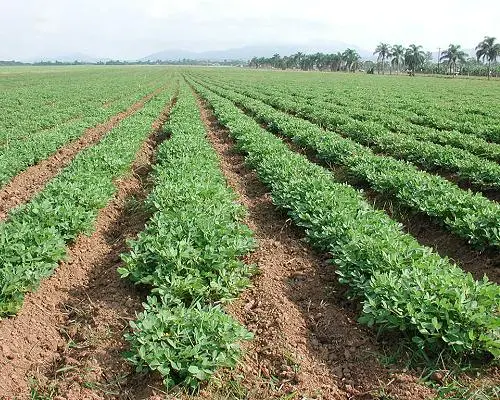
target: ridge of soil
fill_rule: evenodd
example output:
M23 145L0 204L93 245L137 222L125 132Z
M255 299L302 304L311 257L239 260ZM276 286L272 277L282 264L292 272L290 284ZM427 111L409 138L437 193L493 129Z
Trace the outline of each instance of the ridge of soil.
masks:
M78 138L64 145L50 156L27 168L12 178L12 179L7 185L0 189L0 222L8 218L8 213L11 209L27 202L37 193L43 189L47 183L72 161L77 154L81 151L100 141L102 137L115 127L124 119L135 113L143 107L145 103L162 91L164 86L155 90L141 99L126 110L114 115L105 122L85 130L83 134Z
M427 399L432 397L433 391L419 383L415 375L400 368L382 366L377 357L381 357L373 333L355 322L356 310L341 296L345 289L339 286L334 269L327 256L315 253L303 240L304 232L293 226L285 214L273 205L268 190L258 179L256 173L246 168L243 155L237 152L227 129L220 125L206 103L198 97L199 105L209 138L219 156L221 168L229 186L233 188L239 200L249 210L245 222L253 231L259 245L255 252L248 256L246 261L258 265L260 273L254 278L252 286L227 308L228 312L255 334L255 338L244 346L246 352L235 373L245 390L245 399L280 398L286 395L308 396L290 398L341 399L365 399L380 398L384 395L399 399ZM220 398L209 386L202 394L204 398Z
M35 394L57 399L92 399L115 398L114 393L124 385L133 368L123 358L122 353L127 347L122 334L141 307L141 303L145 297L131 282L120 278L116 270L121 263L120 254L127 249L126 240L135 237L144 227L149 215L140 205L149 192L152 184L149 179L156 148L165 138L162 128L175 101L175 96L152 125L152 132L142 145L133 162L131 173L114 182L117 188L116 196L99 212L92 236L80 235L68 250L67 260L61 263L52 276L42 282L38 290L27 295L22 308L16 317L0 321L0 399L26 399ZM136 399L125 387L119 398Z

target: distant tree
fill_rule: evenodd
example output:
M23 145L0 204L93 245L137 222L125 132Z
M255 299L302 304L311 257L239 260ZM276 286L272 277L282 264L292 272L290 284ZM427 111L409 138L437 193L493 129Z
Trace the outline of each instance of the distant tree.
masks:
M485 36L484 40L479 43L475 48L476 52L477 60L483 59L483 63L486 59L488 62L488 79L490 78L491 72L491 63L497 60L495 59L500 56L500 43L495 43L496 37L491 37Z
M448 62L449 74L456 73L457 62L465 63L467 54L462 50L460 45L450 44L448 48L441 53L440 61L444 61Z
M378 54L378 61L382 60L382 74L384 74L385 66L385 59L390 56L391 53L389 44L385 43L380 43L376 48L373 54Z
M301 52L299 52L293 55L294 60L295 68L301 68L301 64L302 60L303 59L305 55Z
M358 54L356 50L348 48L342 54L342 58L345 63L345 65L346 71L353 72L355 72L355 70L357 66L361 59L360 55Z
M373 61L369 60L366 60L361 63L361 65L362 69L368 73L371 74L373 74L375 68L375 64Z
M391 54L392 58L391 63L392 67L395 67L398 74L399 74L401 65L404 63L404 58L405 50L403 46L401 45L393 45L391 49Z
M281 66L281 58L279 54L275 53L271 59L270 62L272 67L275 68L280 68Z
M331 70L337 71L341 71L344 60L343 62L343 57L341 52L336 52L338 53L332 54L332 61Z
M413 44L412 44L406 49L404 59L405 57L405 64L407 65L410 75L414 76L415 72L418 68L422 66L425 60L426 56L425 52L422 50L422 46Z
M317 52L314 56L315 65L318 70L323 71L328 65L328 55L323 53Z

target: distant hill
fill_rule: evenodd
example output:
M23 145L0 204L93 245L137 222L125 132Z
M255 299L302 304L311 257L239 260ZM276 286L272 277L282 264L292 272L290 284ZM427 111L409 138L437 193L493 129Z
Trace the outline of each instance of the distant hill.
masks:
M75 53L71 53L56 55L45 55L34 57L22 61L27 62L42 62L40 61L47 62L51 61L53 62L57 61L64 62L72 62L76 61L86 63L95 63L101 61L103 62L111 60L108 58L99 58L93 57L83 53L77 52L73 52Z
M271 45L245 46L221 50L215 50L199 52L177 49L171 49L158 52L151 54L137 60L138 61L176 61L184 59L194 60L209 61L238 60L247 61L254 57L272 57L276 52L282 56L290 55L299 52L309 54L318 52L327 53L332 53L341 52L348 48L356 49L363 59L374 59L372 52L352 44L338 41L311 41L307 43L298 45L287 45L281 44ZM37 62L53 62L57 61L70 63L76 61L86 63L93 63L110 61L110 58L99 58L79 52L72 52L70 53L55 55L41 55L21 60L21 61L30 63ZM133 60L121 60L124 61L135 61Z
M177 49L161 51L156 53L151 54L139 60L142 61L154 61L159 60L163 61L189 59L196 60L208 60L212 61L233 60L249 60L254 57L270 57L277 52L282 56L294 54L300 51L304 53L313 53L317 52L332 53L350 48L356 49L362 57L370 57L372 53L354 45L335 41L330 42L316 42L303 45L277 45L247 46L222 50L195 52Z

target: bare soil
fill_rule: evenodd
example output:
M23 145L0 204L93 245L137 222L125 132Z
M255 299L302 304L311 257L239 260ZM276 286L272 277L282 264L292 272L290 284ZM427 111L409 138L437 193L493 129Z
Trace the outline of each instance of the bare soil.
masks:
M123 337L123 332L139 310L145 296L131 284L118 276L116 269L121 263L120 254L127 249L126 240L135 237L143 228L149 216L140 205L146 196L151 185L148 179L157 145L165 138L161 128L173 104L169 104L152 126L153 132L137 153L131 173L116 182L117 192L112 201L100 211L95 226L95 230L91 236L81 235L69 249L67 261L62 262L50 278L43 281L37 291L27 295L23 307L16 317L0 321L0 399L27 399L36 395L57 399L93 399L116 398L115 393L121 393L119 398L136 399L135 395L126 386L129 377L136 382L141 378L132 373L132 368L123 360L122 353L126 348ZM137 104L134 109L138 109L141 105Z
M8 217L8 212L13 208L27 202L37 193L43 189L48 182L73 160L78 153L96 143L123 120L136 112L143 107L146 102L156 95L161 92L164 88L158 88L124 111L113 116L107 121L94 127L87 129L80 137L58 149L54 154L34 165L29 167L14 177L7 185L0 189L0 222Z
M234 143L225 129L219 125L206 104L200 102L202 117L208 129L208 135L220 158L221 167L229 184L239 196L239 201L247 207L249 212L246 222L253 231L259 243L258 248L246 261L257 264L260 272L255 278L252 287L245 291L239 299L228 308L229 312L255 334L255 339L245 345L246 355L233 376L239 377L239 385L244 386L245 399L269 399L295 393L300 396L292 398L343 399L353 398L362 399L380 398L384 395L399 399L429 399L434 393L418 382L418 377L411 372L402 369L385 367L379 361L381 354L373 333L355 322L356 306L345 301L341 293L345 290L338 285L334 266L330 264L326 255L316 253L303 241L304 233L293 225L286 215L273 205L267 188L260 183L255 173L244 166L244 157L236 152ZM218 398L219 389L207 387L202 398Z

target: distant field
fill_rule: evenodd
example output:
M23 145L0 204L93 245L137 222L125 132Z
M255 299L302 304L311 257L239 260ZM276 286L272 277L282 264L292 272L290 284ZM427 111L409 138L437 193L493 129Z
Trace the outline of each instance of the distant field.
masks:
M265 71L230 68L111 67L0 67L0 319L0 398L147 398L326 399L498 399L500 336L500 81L339 73Z

